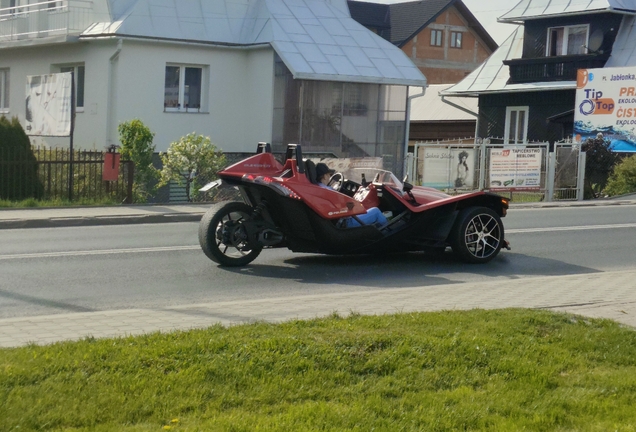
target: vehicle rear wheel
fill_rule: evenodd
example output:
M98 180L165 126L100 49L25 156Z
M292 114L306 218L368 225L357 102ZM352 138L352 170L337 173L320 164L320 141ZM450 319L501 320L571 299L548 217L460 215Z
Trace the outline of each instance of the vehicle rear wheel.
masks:
M461 211L451 233L450 243L454 253L465 262L470 263L485 263L493 259L499 253L504 241L504 228L501 220L497 213L491 209L484 207L471 207Z
M247 233L245 227L245 221L250 218L253 210L249 205L240 202L218 203L208 210L203 217L199 225L199 242L205 254L213 261L223 266L244 266L253 261L261 252L262 246L249 245Z

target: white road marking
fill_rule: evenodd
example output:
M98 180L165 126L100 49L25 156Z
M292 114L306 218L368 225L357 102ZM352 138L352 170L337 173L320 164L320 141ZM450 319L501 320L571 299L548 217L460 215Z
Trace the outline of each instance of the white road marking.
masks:
M588 230L608 229L631 228L636 228L636 223L631 223L629 224L622 224L600 225L573 226L555 227L532 228L518 229L505 229L506 234L526 233L543 232L573 231Z

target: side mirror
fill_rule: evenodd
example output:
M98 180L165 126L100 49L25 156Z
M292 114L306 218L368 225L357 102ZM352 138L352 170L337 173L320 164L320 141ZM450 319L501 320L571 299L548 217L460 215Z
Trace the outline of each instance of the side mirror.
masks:
M403 190L407 192L409 192L413 189L413 185L405 181L403 184Z

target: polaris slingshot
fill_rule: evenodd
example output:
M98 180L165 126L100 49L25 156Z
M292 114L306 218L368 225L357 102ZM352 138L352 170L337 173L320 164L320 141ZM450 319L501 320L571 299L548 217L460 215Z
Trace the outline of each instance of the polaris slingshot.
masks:
M318 186L314 161L303 158L300 144L288 144L282 165L274 156L268 143L259 143L256 154L219 172L219 179L200 189L206 191L223 183L239 188L243 201L223 202L213 205L202 218L199 227L199 240L204 253L213 261L223 266L243 266L253 261L265 248L286 247L294 252L299 252L344 255L436 250L443 251L448 245L460 259L469 263L485 263L496 257L502 247L508 248L501 219L508 209L508 200L496 194L481 191L452 196L431 188L414 186L405 181L398 180L391 172L378 169L353 169L346 179L342 173L334 173L330 181L331 190ZM341 221L365 213L370 207L378 207L388 218L388 223L381 226L356 224L358 227L343 227Z

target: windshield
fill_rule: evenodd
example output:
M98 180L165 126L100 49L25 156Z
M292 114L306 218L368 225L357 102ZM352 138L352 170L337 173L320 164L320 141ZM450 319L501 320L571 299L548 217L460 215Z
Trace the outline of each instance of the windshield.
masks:
M382 183L388 186L397 188L398 190L402 190L403 186L401 181L398 180L392 172L380 169L368 168L353 168L344 173L345 177L346 178L362 185L363 175L366 182L375 182Z

